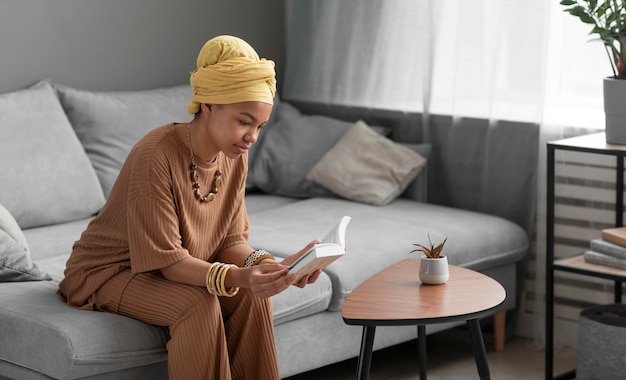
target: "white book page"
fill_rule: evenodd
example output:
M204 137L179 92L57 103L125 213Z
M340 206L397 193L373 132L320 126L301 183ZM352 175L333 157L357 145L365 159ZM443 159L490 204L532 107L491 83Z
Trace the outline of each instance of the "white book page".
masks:
M321 244L328 243L338 244L345 247L345 237L346 229L347 225L351 218L351 217L347 216L343 216L334 228L329 231L325 237L321 240Z

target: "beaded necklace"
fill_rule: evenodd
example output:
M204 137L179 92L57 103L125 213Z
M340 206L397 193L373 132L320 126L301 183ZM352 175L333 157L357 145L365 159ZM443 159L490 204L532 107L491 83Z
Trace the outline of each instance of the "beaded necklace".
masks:
M211 188L210 192L205 195L204 196L201 190L198 181L199 175L196 169L195 160L195 156L192 149L192 144L191 140L190 127L190 121L187 125L186 133L189 144L190 156L191 161L190 170L190 177L195 197L202 203L207 202L212 202L214 199L218 191L218 187L221 185L222 179L222 170L218 167L214 175L212 188ZM219 165L219 153L216 159Z

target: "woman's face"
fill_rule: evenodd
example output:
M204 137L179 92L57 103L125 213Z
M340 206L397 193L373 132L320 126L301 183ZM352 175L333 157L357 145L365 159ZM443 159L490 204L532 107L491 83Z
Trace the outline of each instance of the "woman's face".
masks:
M208 130L211 137L219 149L228 157L234 159L247 152L251 145L255 143L261 130L269 119L272 109L272 105L265 103L252 101L223 105L214 105L210 106Z

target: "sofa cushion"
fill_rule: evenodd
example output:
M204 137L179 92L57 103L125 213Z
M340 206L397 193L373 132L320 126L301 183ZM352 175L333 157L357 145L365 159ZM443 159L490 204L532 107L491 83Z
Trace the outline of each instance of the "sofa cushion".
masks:
M79 378L113 370L140 366L167 360L165 345L169 337L167 328L151 326L137 320L104 312L78 310L65 305L55 293L65 265L66 257L59 256L40 260L41 267L51 272L56 280L38 284L44 286L30 286L28 282L17 285L6 283L1 285L0 298L0 321L0 336L8 342L19 341L20 345L0 345L0 361L18 363L53 378ZM292 287L273 298L274 321L277 325L326 310L332 296L331 282L327 275L322 274L316 283L307 286L303 289Z
M295 319L301 318L327 310L332 298L332 284L330 278L323 272L315 283L307 285L303 288L292 286L272 298L274 321L274 325L279 325Z
M187 122L193 117L186 112L187 104L193 94L189 85L184 85L139 91L97 92L81 90L62 85L56 85L61 102L78 137L82 143L98 175L105 195L107 197L130 150L139 139L152 129L171 122Z
M284 205L292 203L301 200L300 198L295 198L263 193L261 192L248 192L245 196L245 203L248 215L250 214L259 212L280 207Z
M104 312L88 311L70 308L56 295L57 285L56 281L40 282L2 283L0 294L0 335L4 342L19 342L19 344L0 344L0 361L16 363L42 374L42 378L69 379L81 378L105 372L146 365L167 360L165 345L169 337L166 328L154 327L134 319Z
M74 242L78 240L92 218L87 218L79 220L47 226L31 228L22 231L29 242L30 251L32 259L38 263L42 260L49 257L64 256L68 257L71 252Z
M0 201L15 218L21 228L52 224L75 220L95 214L104 205L104 198L96 175L66 116L52 87L49 82L40 82L30 88L0 95L0 136L0 160L2 167L0 174Z
M334 194L322 186L306 179L306 175L314 166L355 123L348 122L320 115L304 115L289 103L283 101L272 111L277 114L274 122L268 124L266 128L261 134L265 134L257 149L248 175L250 183L267 193L303 198L315 196L329 196ZM380 133L385 133L385 129L381 127L371 127Z
M346 296L359 284L383 268L407 258L419 256L408 253L416 247L412 244L427 242L429 233L433 241L440 241L447 237L444 253L452 265L458 265L480 271L521 260L528 251L529 243L527 235L521 227L502 218L459 209L408 200L400 198L385 206L374 206L342 199L317 197L289 204L277 209L249 215L251 229L249 241L251 245L262 247L278 255L285 255L296 251L313 239L323 237L343 214L352 217L346 233L347 252L345 256L329 265L325 271L333 283L333 297L328 310L340 310Z
M426 163L425 158L408 148L374 132L363 121L358 121L322 158L307 175L306 178L320 184L334 193L348 199L375 205L385 205L398 197L415 178Z

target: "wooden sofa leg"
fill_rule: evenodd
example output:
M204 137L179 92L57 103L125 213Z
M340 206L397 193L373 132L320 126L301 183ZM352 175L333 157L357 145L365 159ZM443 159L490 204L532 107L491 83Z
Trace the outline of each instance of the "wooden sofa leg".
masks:
M500 352L504 350L505 342L505 335L506 315L506 311L500 311L493 315L494 321L494 335L495 351Z

